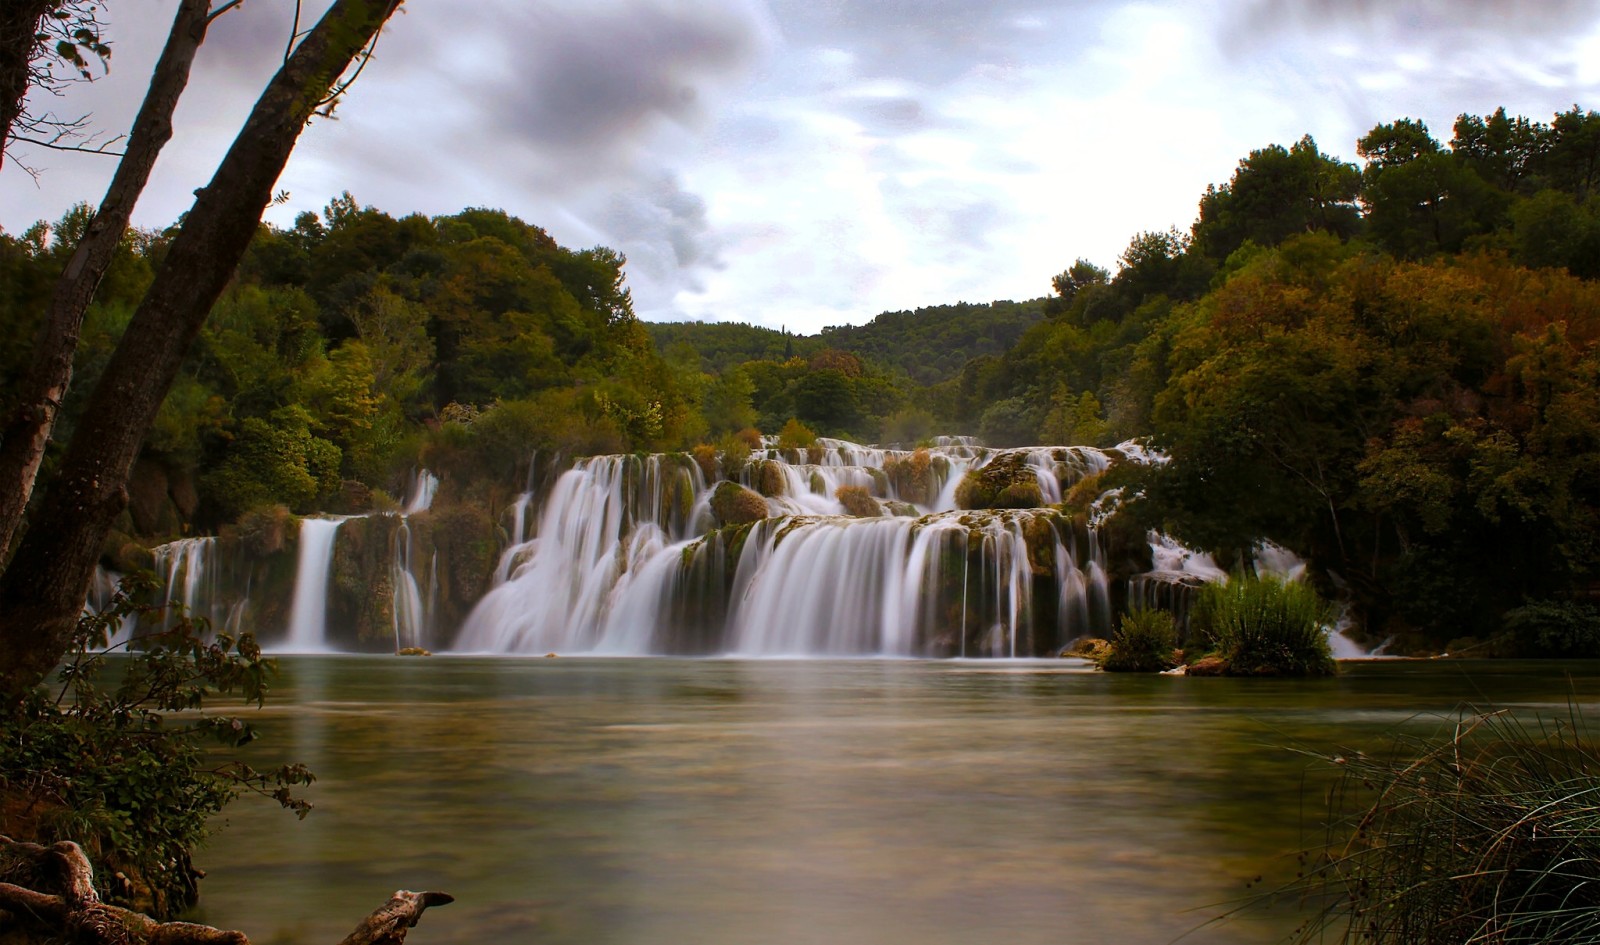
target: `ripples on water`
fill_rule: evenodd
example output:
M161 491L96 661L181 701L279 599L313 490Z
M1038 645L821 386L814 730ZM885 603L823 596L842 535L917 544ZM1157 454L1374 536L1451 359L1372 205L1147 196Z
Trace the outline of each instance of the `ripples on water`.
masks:
M336 941L395 888L444 889L458 902L426 916L413 943L524 942L545 945L807 945L1167 943L1221 913L1253 876L1288 869L1304 839L1314 839L1324 773L1287 747L1381 746L1387 731L1433 731L1462 703L1494 701L1566 710L1567 695L1591 701L1598 687L1592 665L1569 681L1551 664L1356 664L1337 680L1296 682L1103 676L1075 662L553 660L326 657L285 659L282 683L262 714L259 762L303 760L319 774L306 822L246 798L229 810L229 824L203 852L203 920L246 931L256 943ZM1186 943L1276 942L1297 920L1286 911L1198 929Z

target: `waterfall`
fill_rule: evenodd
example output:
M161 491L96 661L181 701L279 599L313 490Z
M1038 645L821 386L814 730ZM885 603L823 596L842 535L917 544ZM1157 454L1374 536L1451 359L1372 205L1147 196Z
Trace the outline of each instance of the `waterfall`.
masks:
M427 469L420 469L414 475L407 489L408 497L403 507L402 515L408 516L427 511L431 506L439 485L439 479Z
M329 649L326 630L328 594L334 545L339 527L344 523L344 518L303 518L300 527L298 560L287 634L281 648L288 652L323 652Z
M407 516L401 516L399 527L393 539L394 552L391 570L393 589L392 607L394 618L395 650L422 647L428 616L424 609L421 593L411 567L415 551L413 538Z
M85 601L83 611L85 615L98 614L110 607L123 575L97 565ZM129 613L119 619L116 626L108 629L107 650L124 646L131 641L137 628L138 618L137 613Z
M1061 511L1074 486L1122 461L1158 463L1164 458L1130 442L1109 450L1066 446L988 449L967 438L942 438L921 449L893 449L821 437L809 449L782 449L770 438L729 473L735 482L759 494L767 517L751 524L719 526L710 502L715 482L689 453L614 455L532 464L498 518L499 548L487 575L460 574L436 522L427 519L441 482L426 468L412 473L401 510L345 530L353 565L386 569L391 584L380 603L340 592L333 605L340 619L357 619L363 639L372 639L371 619L389 607L394 648L431 646L473 653L1018 658L1052 654L1071 639L1111 634L1114 601L1104 523L1121 497L1117 489L1101 494L1085 519ZM176 541L155 550L167 596L231 629L251 629L245 605L252 579L264 588L285 585L289 563L234 561L221 580L216 538ZM335 542L347 517L302 519L288 615L266 606L277 650L313 652L334 648L329 639L353 639L352 627L328 627ZM1128 580L1127 602L1182 610L1198 585L1227 577L1211 558L1151 532L1151 571ZM1283 548L1263 543L1252 557L1258 571L1293 576L1305 566ZM956 497L964 479L973 484L962 496L1038 508L959 511ZM489 589L477 600L459 600L455 589L481 579ZM441 615L467 612L457 627Z
M439 479L427 469L418 469L408 490L408 498L399 517L399 525L394 535L390 572L393 589L392 598L393 630L396 650L423 647L431 621L431 611L425 607L414 569L416 550L409 519L430 509L439 485ZM438 566L435 554L432 567Z

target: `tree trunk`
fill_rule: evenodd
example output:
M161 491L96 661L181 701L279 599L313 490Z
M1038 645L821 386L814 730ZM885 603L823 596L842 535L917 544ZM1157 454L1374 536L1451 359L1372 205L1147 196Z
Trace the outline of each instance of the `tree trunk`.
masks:
M172 114L187 83L195 54L204 38L209 20L210 0L183 0L128 140L127 148L100 206L55 285L47 314L34 340L31 363L18 410L0 433L0 562L12 546L71 377L73 359L85 313L125 233L135 204L148 180L157 157L172 135Z
M30 66L37 44L35 37L40 19L52 8L51 0L5 0L0 6L0 166L3 166L5 148L9 143L13 126L21 114L29 88Z
M299 134L339 78L395 10L402 0L336 0L272 79L208 186L202 189L96 387L64 457L58 478L28 529L0 584L0 699L14 699L43 679L69 649L74 624L110 524L127 504L125 483L142 443L192 341L242 258Z
M29 883L0 882L0 936L13 927L86 945L250 945L245 933L185 922L158 922L139 913L101 902L94 888L92 866L76 842L60 842L47 847L0 838L0 850L9 862L8 878L28 877ZM339 945L400 945L427 908L448 904L454 899L445 893L399 891L362 921Z

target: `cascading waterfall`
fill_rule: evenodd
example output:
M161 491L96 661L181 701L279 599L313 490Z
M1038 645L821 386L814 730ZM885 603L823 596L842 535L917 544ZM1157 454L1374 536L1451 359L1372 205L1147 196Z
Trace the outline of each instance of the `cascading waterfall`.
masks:
M1077 519L1057 509L1077 485L1121 460L1155 463L1164 459L1131 443L1109 451L1084 447L983 448L968 438L944 438L920 450L887 449L822 438L807 450L783 449L769 439L731 472L743 524L717 524L731 507L711 502L725 471L689 454L595 456L574 461L562 471L533 472L498 519L502 543L487 593L475 601L452 596L462 574L448 572L444 613L467 615L457 628L435 617L441 586L441 521L427 517L440 483L427 469L414 472L400 513L301 520L290 613L271 610L267 646L296 653L380 641L390 619L395 649L432 646L473 653L890 657L1028 657L1052 654L1074 638L1111 635L1113 609L1123 605L1100 528L1118 498L1107 492ZM233 626L239 624L243 602L219 603L253 578L276 582L285 565L234 564L228 590L217 592L216 539L184 539L156 550L169 597ZM1160 534L1149 534L1150 570L1127 581L1126 605L1167 607L1181 613L1201 583L1227 579L1216 562ZM1294 579L1304 564L1284 549L1263 543L1252 556L1257 569ZM375 559L392 581L379 608L363 603L359 576ZM988 504L1040 507L957 511L957 495ZM1139 555L1124 548L1115 555L1122 574ZM330 584L337 547L340 584ZM330 605L341 621L330 635Z
M300 527L298 563L287 633L281 648L289 652L321 652L328 651L327 630L328 591L334 547L339 527L344 523L345 518L303 518Z
M809 450L781 450L770 440L740 470L735 481L763 496L769 517L750 526L717 530L710 508L710 490L698 466L677 455L599 457L580 461L559 478L533 521L534 496L524 492L510 508L507 544L496 567L495 585L469 616L453 648L467 652L889 656L1034 656L1054 646L1056 639L1104 631L1110 608L1103 552L1093 531L1073 537L1056 525L1061 516L1050 509L956 512L954 494L964 473L1001 457L1023 464L1039 482L1041 494L1060 497L1065 487L1110 465L1105 452L1084 448L985 450L966 440L919 452L873 448L824 438ZM850 518L836 493L844 486L864 490L902 515ZM1058 631L1042 634L1031 628L1041 602Z

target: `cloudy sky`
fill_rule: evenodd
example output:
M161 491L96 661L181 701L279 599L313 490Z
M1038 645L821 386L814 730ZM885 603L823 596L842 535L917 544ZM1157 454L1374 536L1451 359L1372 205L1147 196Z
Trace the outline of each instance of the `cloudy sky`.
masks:
M343 191L395 215L496 206L544 227L566 246L608 245L625 252L637 311L649 319L737 320L807 332L920 305L1046 295L1051 277L1081 255L1110 268L1134 232L1189 225L1206 184L1223 181L1251 149L1312 134L1324 151L1354 161L1354 140L1377 122L1415 116L1446 141L1456 114L1506 108L1542 121L1576 103L1600 109L1600 6L1585 0L1238 0L1126 3L1107 0L484 0L471 4L411 0L385 33L375 59L336 118L308 128L280 184L292 197L267 215L280 226ZM134 218L142 226L167 225L189 206L280 58L293 4L286 0L252 0L215 24L177 118L178 129ZM61 112L91 112L99 128L126 129L173 12L174 0L109 0L112 74L52 104ZM0 227L14 233L81 200L97 201L109 176L109 158L19 149L16 156L39 172L37 182L10 162L0 171Z

